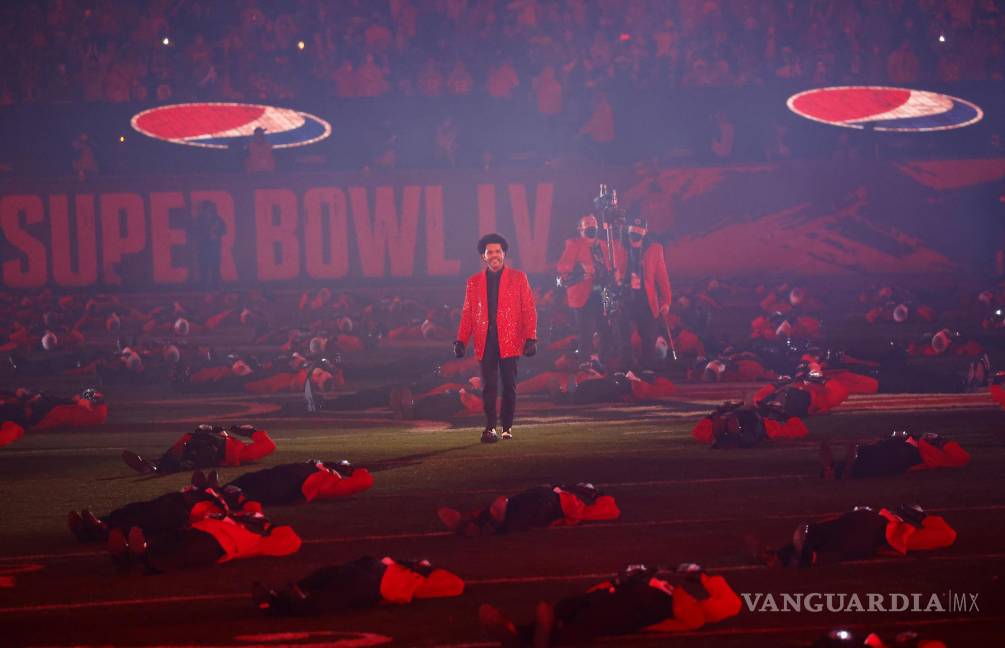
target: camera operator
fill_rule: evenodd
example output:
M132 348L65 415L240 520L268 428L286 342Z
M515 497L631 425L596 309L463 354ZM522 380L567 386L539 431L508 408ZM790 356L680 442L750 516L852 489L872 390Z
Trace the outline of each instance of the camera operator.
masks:
M662 246L647 235L647 223L642 217L629 218L627 225L628 243L625 268L622 330L623 358L629 367L652 368L655 364L655 344L658 333L665 327L661 323L668 316L672 293ZM642 345L639 363L634 362L631 340L632 324L637 326Z
M604 286L613 281L611 261L607 243L598 239L598 221L596 215L590 214L580 218L578 226L579 237L566 239L564 250L556 268L559 275L559 283L566 288L566 300L574 315L577 337L577 353L587 361L593 350L594 333L600 333L602 357L611 350L611 331L604 317L601 300L601 292Z

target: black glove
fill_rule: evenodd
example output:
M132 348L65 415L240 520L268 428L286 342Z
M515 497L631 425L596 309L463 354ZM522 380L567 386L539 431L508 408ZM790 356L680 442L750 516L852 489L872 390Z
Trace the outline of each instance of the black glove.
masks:
M465 346L463 342L459 341L454 341L453 348L454 354L456 358L463 358L465 354Z
M531 357L535 355L537 351L537 340L533 339L528 339L525 343L523 351L523 354L528 357Z

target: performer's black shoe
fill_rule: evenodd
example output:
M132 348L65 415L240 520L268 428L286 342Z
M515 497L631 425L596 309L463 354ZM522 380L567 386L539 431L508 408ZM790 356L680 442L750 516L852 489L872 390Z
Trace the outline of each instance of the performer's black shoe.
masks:
M118 527L110 531L107 543L107 548L114 564L120 569L127 569L130 563L130 557L129 550L125 534Z
M91 541L93 539L87 529L81 513L74 511L70 511L68 515L68 525L71 532L79 542L84 543Z
M198 490L202 490L206 488L208 484L206 476L201 470L197 469L192 473L191 480L191 484L194 488Z
M306 616L316 612L313 602L309 596L295 583L278 592L267 587L259 582L254 582L252 589L252 598L258 608L263 611L275 616Z
M218 471L216 469L212 469L207 472L206 477L207 483L207 487L219 491L221 487Z
M82 520L88 532L93 540L105 540L108 536L108 528L107 524L96 516L88 509L84 509L81 513Z
M499 436L496 432L494 428L486 428L483 432L480 439L482 443L495 443L499 440Z
M511 428L505 428L500 435L500 439L507 440L514 438L512 434Z
M157 466L153 463L143 458L136 453L128 450L123 450L121 456L124 462L132 469L142 474L152 474L157 472Z
M989 384L991 373L990 359L988 353L985 352L971 363L969 367L966 385L968 391L977 391Z

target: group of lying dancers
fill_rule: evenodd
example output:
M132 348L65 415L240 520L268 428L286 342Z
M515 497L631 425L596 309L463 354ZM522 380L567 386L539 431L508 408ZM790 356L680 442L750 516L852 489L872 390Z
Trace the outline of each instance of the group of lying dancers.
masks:
M156 460L126 450L121 455L127 466L144 475L192 471L191 485L147 501L133 502L100 516L89 510L69 512L69 529L80 542L105 542L115 564L124 571L138 567L149 574L260 556L283 556L298 552L302 540L290 526L272 524L262 508L300 504L350 496L373 487L371 472L346 461L310 461L281 464L245 473L228 483L220 483L216 468L242 466L269 456L277 447L267 432L250 425L220 426L202 425L183 435ZM482 628L506 645L575 645L600 637L646 632L690 631L738 615L742 601L724 578L689 562L678 566L630 565L614 577L552 603L540 601L530 621L516 624L499 609L486 603L478 610ZM405 604L417 599L460 596L465 584L460 576L427 560L365 556L343 564L322 566L282 588L254 582L250 598L262 612L279 616L319 615L381 604ZM957 536L946 520L912 505L877 509L858 507L843 515L799 524L790 541L774 549L756 548L756 557L768 566L800 567L949 547ZM487 506L467 513L444 507L436 513L447 529L466 536L514 533L557 526L616 521L622 514L614 497L589 482L543 485L493 499ZM902 434L876 444L862 447L842 466L830 465L828 477L869 477L925 467L965 465L968 455L955 443L928 436L918 439ZM869 644L822 643L816 645L886 645L876 638Z

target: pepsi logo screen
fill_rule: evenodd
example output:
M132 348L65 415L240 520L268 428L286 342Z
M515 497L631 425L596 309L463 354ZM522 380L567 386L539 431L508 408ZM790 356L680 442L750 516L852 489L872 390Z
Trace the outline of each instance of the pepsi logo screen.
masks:
M807 119L842 127L861 129L871 128L877 131L914 132L946 130L965 127L980 121L984 115L980 107L964 99L929 91L877 86L845 86L814 89L795 94L786 101L789 109Z
M330 136L332 129L329 123L311 114L290 109L263 105L235 103L186 103L162 106L137 113L131 120L132 128L152 138L184 145L223 149L252 137L256 128L264 128L267 141L276 149L303 146L317 142Z

